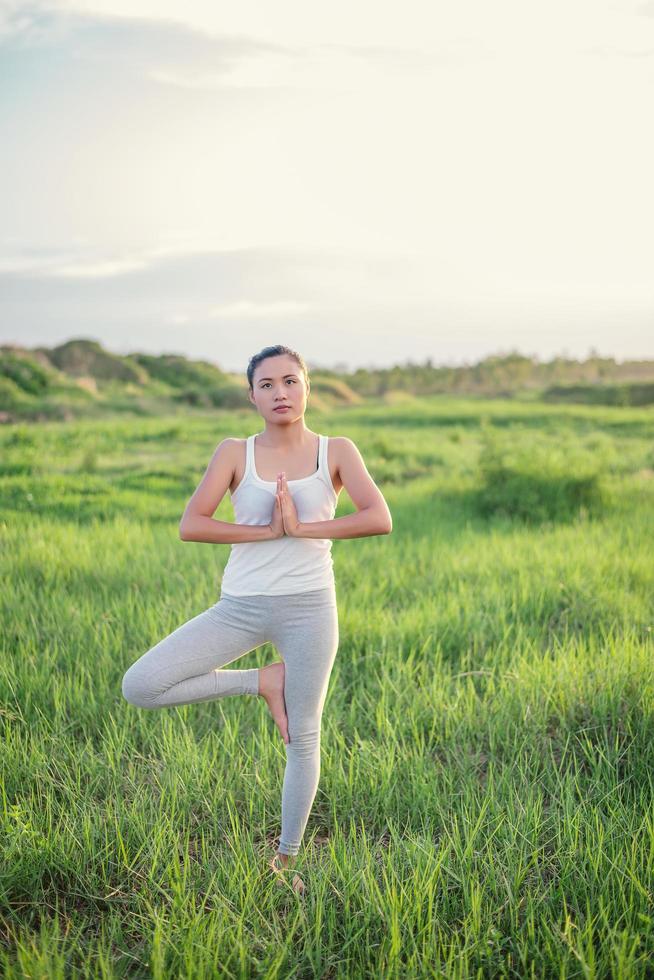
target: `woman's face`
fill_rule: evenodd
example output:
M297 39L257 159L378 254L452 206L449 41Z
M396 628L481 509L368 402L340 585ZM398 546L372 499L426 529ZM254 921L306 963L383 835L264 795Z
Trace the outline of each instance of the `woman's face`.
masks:
M262 360L256 367L253 378L253 390L248 393L251 401L255 404L261 416L265 419L275 423L294 421L303 416L305 411L309 388L305 381L303 372L298 363L290 355L276 355ZM282 406L288 406L286 410L276 410Z

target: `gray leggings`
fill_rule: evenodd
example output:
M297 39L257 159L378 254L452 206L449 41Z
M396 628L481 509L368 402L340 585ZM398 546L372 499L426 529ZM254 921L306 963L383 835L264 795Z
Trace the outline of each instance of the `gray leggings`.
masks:
M289 595L221 596L218 602L182 625L151 648L125 672L122 682L122 692L127 701L141 708L159 708L211 700L234 694L258 694L258 668L225 670L221 668L269 640L276 648L285 664L284 694L290 742L285 747L287 757L282 794L282 818L279 852L289 855L297 855L319 783L321 716L339 640L338 615L334 585L317 590Z

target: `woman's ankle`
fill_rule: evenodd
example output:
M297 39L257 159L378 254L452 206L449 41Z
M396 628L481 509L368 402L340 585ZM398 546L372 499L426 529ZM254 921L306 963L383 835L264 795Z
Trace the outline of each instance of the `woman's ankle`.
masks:
M288 855L278 851L277 856L283 866L288 867L295 867L297 855Z

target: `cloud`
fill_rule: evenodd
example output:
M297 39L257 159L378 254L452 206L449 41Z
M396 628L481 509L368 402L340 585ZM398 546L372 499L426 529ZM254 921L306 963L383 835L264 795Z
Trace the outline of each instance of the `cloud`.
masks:
M45 37L51 37L55 32L59 33L58 28L62 21L58 12L50 11L46 5L39 3L26 3L21 0L5 0L0 7L0 43L6 43L11 40L19 41L25 44L37 45Z
M389 71L405 72L426 71L435 68L493 56L491 50L486 48L475 38L449 38L433 51L418 47L405 47L386 45L322 45L323 48L339 48L354 59L366 61L387 73Z
M86 254L82 248L6 250L0 261L0 293L5 301L19 300L24 309L53 309L60 301L69 309L82 309L92 302L98 309L129 311L146 306L169 317L171 313L208 321L230 317L257 320L278 316L296 316L313 309L335 285L343 271L361 269L364 257L356 259L339 251L252 248L246 249L220 250L207 244L189 243L154 248L101 254L95 249Z
M246 300L240 300L214 307L207 313L210 318L223 318L232 319L236 318L257 319L261 318L265 319L298 314L302 314L312 309L310 304L294 301L281 301L261 302Z
M433 294L427 296L424 277L408 262L324 250L254 249L184 253L162 248L158 257L153 249L89 257L88 266L112 262L115 270L140 256L141 268L113 275L67 277L21 272L0 274L0 331L6 342L51 345L78 336L93 336L112 349L182 352L194 357L216 357L223 368L242 371L251 353L270 343L287 343L316 363L387 364L430 356L440 361L479 357L502 346L519 345L544 354L565 344L571 352L594 344L606 352L640 356L651 351L651 288L648 280L640 290L629 288L630 305L624 302L624 288L599 288L591 281L578 295L547 283L533 285L514 283L512 295L464 290L434 278ZM32 259L87 264L73 247L58 257L53 252L32 255Z
M228 76L242 63L266 58L291 59L297 55L291 47L238 35L211 35L187 25L171 20L89 14L58 9L48 5L12 3L0 16L0 47L10 52L20 52L23 56L31 49L65 49L69 59L69 68L85 63L120 70L123 79L126 74L167 84L194 85L198 77L211 80L211 85Z
M152 81L165 85L198 90L212 90L217 88L322 90L330 93L368 87L375 87L393 75L421 73L472 58L489 57L489 53L455 51L448 45L440 52L431 52L417 48L397 48L381 45L353 45L332 43L303 45L295 48L268 45L234 52L234 56L217 70L212 64L203 63L196 58L193 64L158 64L147 69L144 74Z
M654 48L625 48L610 44L600 44L580 49L581 53L602 58L607 57L631 58L635 59L642 58L650 58L654 56Z
M460 45L470 44L469 40L448 41L437 53L414 47L375 44L317 43L291 45L262 40L243 34L211 33L189 24L169 19L111 15L62 9L46 4L13 2L0 17L0 47L25 53L32 49L66 49L70 69L84 70L83 65L119 71L122 83L129 76L164 86L195 90L281 88L347 90L353 86L375 84L390 73L413 73L480 56L476 53L462 51Z
M76 280L112 278L136 271L145 270L167 255L179 253L179 248L168 246L157 247L110 256L98 254L98 250L83 248L72 249L68 248L26 248L14 251L6 249L3 255L0 250L0 274L13 274L44 279L53 278Z
M113 277L145 268L150 264L146 261L137 259L133 260L110 261L86 264L73 264L61 266L55 269L49 270L46 274L63 278L76 279L87 278L91 279Z

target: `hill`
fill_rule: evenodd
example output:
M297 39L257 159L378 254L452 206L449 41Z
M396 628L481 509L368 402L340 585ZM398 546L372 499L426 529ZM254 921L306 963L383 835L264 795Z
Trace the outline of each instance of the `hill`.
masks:
M106 350L98 341L79 337L52 348L11 345L0 346L0 422L66 420L82 416L100 417L115 413L156 415L177 410L202 409L249 409L245 371L241 375L222 370L218 364L174 354L155 355L137 352L122 356ZM559 357L546 362L514 352L493 355L469 365L453 366L408 362L388 368L358 368L351 372L311 366L311 406L319 411L358 404L372 397L392 404L436 394L486 398L513 398L517 400L626 406L654 405L654 361L619 361L594 355L582 361Z
M95 340L78 337L53 348L41 347L30 349L15 345L0 346L0 421L7 423L19 421L71 420L81 416L100 417L116 412L143 415L157 415L177 409L249 409L246 377L223 371L218 365L206 360L195 360L173 354L153 355L139 352L123 355L113 354ZM352 390L342 378L322 374L318 371L311 373L311 405L318 410L360 402L363 398Z

